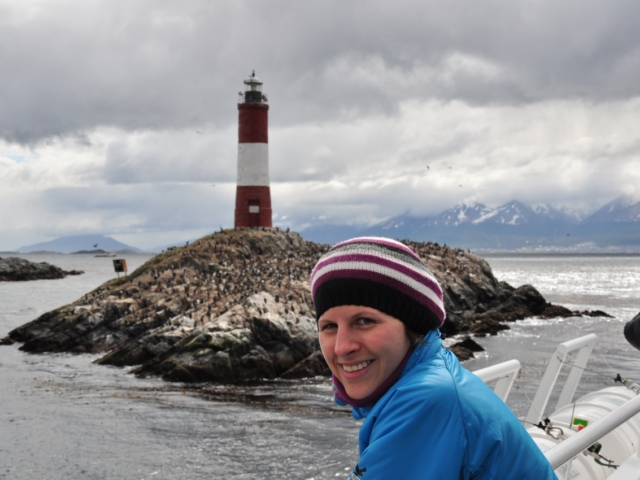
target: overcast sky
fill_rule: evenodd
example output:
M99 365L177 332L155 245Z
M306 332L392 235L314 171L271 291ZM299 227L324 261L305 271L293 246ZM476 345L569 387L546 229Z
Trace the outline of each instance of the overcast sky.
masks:
M269 98L271 191L276 225L297 230L318 222L371 224L399 214L432 215L465 201L497 206L514 199L589 212L622 195L640 196L640 3L627 0L498 0L435 1L417 0L254 1L72 0L0 0L0 251L76 233L102 233L143 249L192 238L233 224L237 151L237 99L245 78L255 69Z

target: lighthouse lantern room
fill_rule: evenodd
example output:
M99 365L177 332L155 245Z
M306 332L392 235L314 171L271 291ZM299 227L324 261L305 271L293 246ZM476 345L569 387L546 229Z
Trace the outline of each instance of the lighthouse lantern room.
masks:
M238 106L239 116L239 136L237 185L234 228L263 227L272 227L272 215L269 180L268 137L268 111L267 98L262 92L262 83L253 71L251 75L245 82L245 91Z
M263 101L262 88L262 82L255 76L255 72L252 72L252 75L248 79L244 80L245 86L245 92L244 96L245 102L257 102L261 103Z

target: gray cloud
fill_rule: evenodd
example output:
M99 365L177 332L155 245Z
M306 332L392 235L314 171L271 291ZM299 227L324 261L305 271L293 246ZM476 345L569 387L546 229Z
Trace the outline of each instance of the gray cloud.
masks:
M285 125L394 113L401 101L409 99L458 99L476 104L514 104L569 97L599 100L627 98L640 94L640 35L634 20L640 16L639 4L622 0L594 2L456 1L446 3L408 1L378 2L193 1L185 5L167 1L102 1L90 2L4 3L0 10L0 69L0 133L5 139L27 143L53 136L79 133L105 124L127 130L181 128L205 124L224 129L235 122L233 107L243 77L256 67L274 104L272 124Z
M640 33L635 25L640 5L626 1L460 1L442 2L409 0L386 1L192 1L182 5L167 0L0 2L0 205L0 248L12 248L58 235L101 231L146 247L164 243L168 235L192 235L232 223L237 151L237 93L254 67L270 100L270 171L276 224L298 228L318 220L368 224L400 213L433 214L464 201L478 201L494 206L513 199L590 210L622 194L640 195Z
M234 182L236 177L237 140L232 129L228 129L211 133L204 129L185 131L147 131L128 136L123 135L109 144L106 150L103 178L110 184L161 183L188 182Z
M151 185L131 185L52 188L44 191L22 192L15 201L8 204L4 195L0 194L3 205L11 205L11 210L4 208L0 211L0 249L15 249L39 239L51 239L65 235L106 232L110 235L132 239L134 245L144 248L156 246L183 238L188 240L191 231L202 234L216 230L222 225L228 226L233 220L233 194L235 186L220 185L215 187L189 184L165 184L160 187Z

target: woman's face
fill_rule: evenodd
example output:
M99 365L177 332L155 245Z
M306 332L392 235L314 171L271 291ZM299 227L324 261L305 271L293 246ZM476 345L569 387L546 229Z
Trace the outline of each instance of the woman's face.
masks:
M325 358L334 375L338 378L351 398L358 399L366 398L394 372L404 358L410 346L410 342L403 323L397 319L373 308L349 305L335 307L328 310L321 316L318 323L320 347Z

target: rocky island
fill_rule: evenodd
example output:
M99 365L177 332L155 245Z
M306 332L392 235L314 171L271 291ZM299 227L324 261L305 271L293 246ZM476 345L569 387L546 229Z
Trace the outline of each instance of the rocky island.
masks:
M104 353L97 363L121 366L136 366L133 372L141 376L158 375L169 381L195 382L200 381L231 382L268 378L297 378L329 374L328 369L320 353L308 280L311 268L330 246L306 241L297 233L275 229L222 230L184 247L175 247L154 257L127 277L111 280L73 303L44 314L33 321L11 331L0 343L24 343L19 349L30 352ZM509 322L534 316L545 318L586 314L550 304L530 285L515 288L495 278L487 262L474 254L432 243L405 242L418 253L443 286L447 319L441 330L446 337L458 335L483 336L509 328ZM461 359L469 358L480 346L468 336L449 348ZM602 312L590 312L595 315L607 315Z
M85 272L75 270L69 271L65 271L53 265L43 262L35 263L22 258L12 257L7 258L0 258L0 281L24 281L46 279L58 279L66 277L68 275L78 275Z

